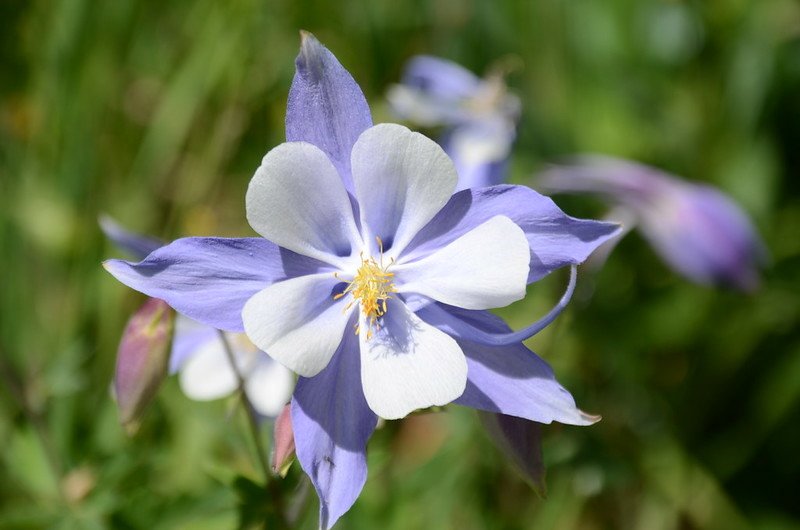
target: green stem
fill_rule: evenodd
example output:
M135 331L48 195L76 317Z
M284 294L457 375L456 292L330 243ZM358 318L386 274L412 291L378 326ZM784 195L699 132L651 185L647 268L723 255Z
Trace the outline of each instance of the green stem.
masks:
M237 364L233 351L227 338L223 331L218 331L220 339L231 367L236 377L240 398L245 409L249 427L253 439L258 460L264 475L266 489L269 493L278 517L285 528L285 515L283 497L283 492L273 479L266 451L261 442L261 438L257 415L247 394L245 380Z

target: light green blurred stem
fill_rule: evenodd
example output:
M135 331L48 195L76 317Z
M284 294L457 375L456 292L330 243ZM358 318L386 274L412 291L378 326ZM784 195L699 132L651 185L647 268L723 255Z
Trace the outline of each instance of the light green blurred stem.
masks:
M238 367L231 347L223 331L217 330L227 357L236 378L240 396L248 419L248 423L253 439L258 460L264 475L265 487L269 494L269 500L273 505L274 511L285 525L286 519L282 491L273 479L266 450L261 442L260 430L255 410L246 392L245 381Z

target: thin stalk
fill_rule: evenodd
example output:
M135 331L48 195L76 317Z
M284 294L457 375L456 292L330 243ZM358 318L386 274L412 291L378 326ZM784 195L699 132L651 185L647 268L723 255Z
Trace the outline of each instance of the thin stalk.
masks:
M266 451L261 442L260 430L255 410L250 401L246 391L245 380L236 362L233 351L224 332L217 330L228 360L236 378L240 398L245 409L249 427L255 446L258 460L264 475L266 489L269 493L280 521L285 522L285 515L283 497L283 492L273 479Z

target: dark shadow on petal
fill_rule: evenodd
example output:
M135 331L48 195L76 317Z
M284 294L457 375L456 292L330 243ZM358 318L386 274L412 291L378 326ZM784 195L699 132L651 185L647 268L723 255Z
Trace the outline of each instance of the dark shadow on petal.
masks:
M401 301L393 299L388 302L386 315L379 320L380 329L375 330L369 341L375 341L384 355L398 355L413 354L418 346L414 339L415 331L420 331L420 326L418 322L413 322L409 317L410 313Z
M348 284L345 282L340 282L336 284L335 284L331 290L328 296L332 299L337 296L343 293L347 287Z
M487 395L478 388L473 382L468 379L466 387L462 397L468 397L470 401L470 407L480 410L493 411L500 411L500 407Z
M285 273L285 279L322 272L333 269L330 265L310 257L302 255L287 249L280 247L279 249L282 266Z
M403 253L407 255L412 254L415 249L427 242L442 236L457 226L472 208L473 200L473 190L467 189L454 194L445 205L428 224L423 227L412 240Z

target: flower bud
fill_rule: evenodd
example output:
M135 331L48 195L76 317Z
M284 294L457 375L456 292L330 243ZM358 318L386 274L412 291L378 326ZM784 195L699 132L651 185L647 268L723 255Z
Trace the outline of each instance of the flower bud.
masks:
M114 385L121 423L131 435L137 430L139 420L156 393L167 374L169 353L175 312L162 300L150 298L128 321L119 346L117 357Z
M285 477L294 458L295 452L295 444L291 416L291 404L287 404L276 419L274 426L274 437L271 463L272 471L284 478Z

